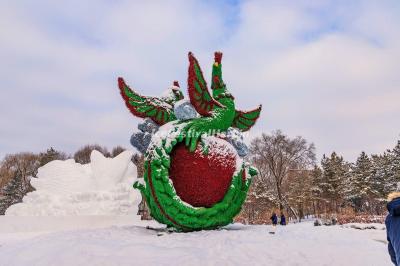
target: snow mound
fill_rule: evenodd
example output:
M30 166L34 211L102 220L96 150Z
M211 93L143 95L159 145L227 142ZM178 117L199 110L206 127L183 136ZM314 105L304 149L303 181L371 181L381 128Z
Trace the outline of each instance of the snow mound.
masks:
M107 158L103 156L103 154L95 150L91 154L91 162L90 166L92 171L92 175L95 179L97 189L103 189L103 190L118 184L124 181L127 176L126 174L128 170L129 165L134 165L130 162L133 155L132 151L126 151L120 154L114 158ZM136 171L136 167L131 167L131 171L130 176L135 175Z
M6 215L15 216L33 216L108 215L136 215L137 211L137 206L140 199L140 194L131 187L136 178L136 166L130 161L133 154L131 151L126 151L113 158L107 158L97 151L91 152L91 163L84 165L77 163L72 159L63 161L55 160L39 168L37 178L31 178L31 184L36 190L26 195L23 199L23 203L16 204L7 209Z
M385 224L375 223L350 223L346 224L343 224L342 227L347 228L351 228L361 230L373 229L378 230L385 230L386 228Z

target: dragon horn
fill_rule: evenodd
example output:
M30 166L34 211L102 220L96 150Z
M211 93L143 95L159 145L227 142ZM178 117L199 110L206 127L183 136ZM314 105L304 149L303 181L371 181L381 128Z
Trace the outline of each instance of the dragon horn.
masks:
M223 53L218 51L214 53L214 58L215 64L219 65L220 63L221 65L221 61Z

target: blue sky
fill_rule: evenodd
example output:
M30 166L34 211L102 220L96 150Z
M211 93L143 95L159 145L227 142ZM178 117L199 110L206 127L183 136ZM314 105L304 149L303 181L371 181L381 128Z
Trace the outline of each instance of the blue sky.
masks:
M279 129L291 136L301 135L316 145L318 157L335 150L349 160L354 160L363 149L368 153L378 153L394 146L400 134L400 39L400 1L291 1L118 1L3 1L0 11L0 155L23 151L41 152L50 146L71 153L87 143L97 143L110 147L120 145L130 148L129 139L138 122L126 109L118 93L116 78L121 75L134 88L143 94L156 95L162 92L176 79L186 89L187 51L193 51L198 58L207 77L209 77L214 50L224 51L224 79L237 101L237 107L244 110L263 104L262 115L251 136Z

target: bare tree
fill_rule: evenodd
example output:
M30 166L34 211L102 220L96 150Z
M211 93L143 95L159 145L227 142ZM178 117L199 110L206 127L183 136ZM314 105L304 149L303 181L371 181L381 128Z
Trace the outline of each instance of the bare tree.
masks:
M125 151L126 149L120 146L117 146L113 148L111 152L111 157L113 158L117 156L121 153Z
M313 182L312 176L313 170L295 169L297 170L289 170L287 181L285 185L285 191L287 191L287 195L288 201L298 215L299 220L307 215L315 213L312 204L312 188Z
M299 136L292 139L285 135L280 130L276 130L269 135L267 134L262 134L262 136L254 139L251 143L250 150L250 159L256 166L259 170L259 177L274 197L273 198L282 212L285 206L294 216L298 216L294 210L290 206L286 197L283 185L288 177L289 172L293 170L307 169L315 164L315 148L313 143L309 143L303 138Z
M27 152L22 152L24 153L12 154L6 155L1 164L2 172L9 172L11 177L18 171L22 176L22 177L26 179L31 176L36 176L38 167L40 166L39 156L35 154ZM30 183L28 179L26 183Z
M97 144L92 144L94 145L87 145L79 149L74 155L74 159L77 163L86 164L90 163L90 156L92 151L95 150L99 151L100 152L106 157L110 157L111 155L108 151L106 147L103 147Z

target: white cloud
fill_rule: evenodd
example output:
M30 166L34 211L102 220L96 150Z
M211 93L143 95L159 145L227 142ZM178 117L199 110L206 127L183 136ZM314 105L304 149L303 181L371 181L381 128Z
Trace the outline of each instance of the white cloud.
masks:
M270 33L277 38L263 42L269 29L258 27L269 22L270 17L266 11L266 17L258 15L264 13L263 5L256 2L249 2L253 7L244 10L243 18L250 17L251 24L242 23L239 27L238 32L229 47L229 53L240 58L234 62L230 62L229 70L233 72L228 81L234 88L247 88L244 92L236 90L235 94L239 100L251 89L255 99L263 102L264 110L260 127L269 130L279 128L291 135L302 135L316 143L319 156L334 150L344 155L346 159L353 160L363 150L372 153L377 153L393 146L400 133L399 125L400 119L400 80L397 70L400 66L400 47L397 41L400 22L394 21L392 17L384 18L384 12L392 13L387 6L380 6L380 20L367 20L375 10L370 7L350 7L345 12L340 6L331 10L341 16L331 23L337 25L331 30L319 30L325 19L304 10L304 6L289 6L287 11L277 17L288 19L286 24L281 24L279 19L275 20L276 30L282 29L282 34ZM313 38L303 38L311 32ZM362 9L361 15L354 11ZM246 102L255 101L248 98ZM291 20L299 22L291 24ZM376 31L369 31L370 27ZM379 31L380 27L386 30Z
M279 128L291 135L302 135L316 144L319 155L335 150L351 161L362 150L369 152L379 152L391 147L399 136L400 113L399 104L400 79L396 72L400 66L400 20L397 15L400 8L397 3L370 4L366 1L350 5L331 2L310 5L305 2L289 3L266 1L246 1L233 8L227 4L215 4L197 1L163 1L149 2L117 1L113 3L105 1L73 1L61 4L53 1L13 2L3 6L0 12L0 54L2 61L0 72L0 119L5 127L0 130L0 154L26 150L38 151L52 145L70 152L91 141L110 146L122 144L128 147L128 140L138 120L130 115L121 101L116 85L116 76L123 75L129 84L144 94L157 94L163 91L172 80L178 79L185 87L187 71L187 51L194 50L208 78L214 50L224 50L224 74L226 83L237 98L238 109L249 109L262 102L264 110L255 131L268 131Z

